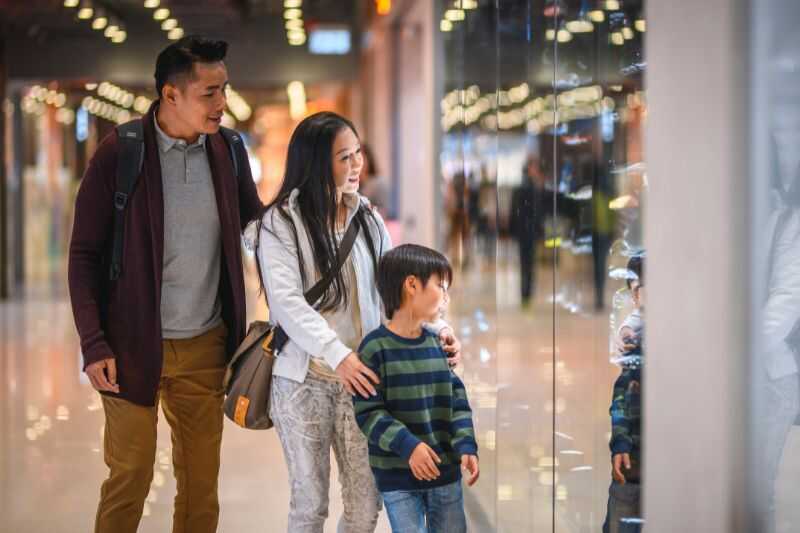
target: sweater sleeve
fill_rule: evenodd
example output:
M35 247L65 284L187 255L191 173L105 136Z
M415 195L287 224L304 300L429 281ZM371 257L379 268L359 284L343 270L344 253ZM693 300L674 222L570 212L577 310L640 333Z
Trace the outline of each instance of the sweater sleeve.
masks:
M630 423L630 415L627 404L626 397L627 391L631 382L632 370L624 368L614 384L612 397L612 401L609 412L611 417L612 435L610 443L610 447L612 455L616 455L626 453L631 453L633 446L633 441Z
M391 415L386 405L384 392L386 384L384 367L380 350L365 350L363 346L359 349L363 363L375 372L381 378L381 382L376 388L377 394L368 400L358 395L353 396L356 420L360 428L370 443L387 452L392 452L406 460L410 459L413 452L421 440L414 436L406 426Z
M451 423L452 442L452 446L459 456L468 455L477 455L478 448L476 440L472 418L472 411L468 401L466 390L462 380L451 370L453 393L453 415Z
M84 361L84 367L104 359L115 357L106 339L101 319L102 284L109 273L103 269L105 255L110 244L113 228L113 199L116 168L116 132L111 132L100 145L89 163L77 193L73 226L68 255L68 282L70 299Z

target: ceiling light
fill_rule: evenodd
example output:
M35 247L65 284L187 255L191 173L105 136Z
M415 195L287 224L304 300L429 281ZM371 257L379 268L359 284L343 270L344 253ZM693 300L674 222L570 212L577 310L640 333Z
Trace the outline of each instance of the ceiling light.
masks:
M284 0L284 8L298 8L302 6L302 0Z
M546 40L551 41L555 40L556 36L556 31L553 29L549 29L545 31Z
M64 7L70 8L74 8L78 6L79 4L79 0L64 0L64 4L63 2Z
M452 22L461 21L465 19L465 12L461 9L448 9L444 15L446 19Z
M291 30L287 32L287 36L289 40L298 40L302 38L305 39L306 35L305 31L301 30Z
M609 11L613 11L620 10L620 1L618 0L606 0L605 5L605 9Z
M297 19L303 18L302 17L302 10L293 8L291 9L286 9L284 13L284 18L288 20Z
M447 20L442 20L440 23L440 30L443 32L448 32L452 31L453 27L453 25L451 21Z
M588 13L589 19L594 22L597 23L602 23L605 19L605 15L604 11L600 10L593 10Z
M97 90L98 85L97 83L86 83L85 85L85 89L89 91L94 91L96 88Z
M126 31L122 30L118 30L112 37L111 39L113 43L118 44L122 43L126 40L127 36L127 35Z
M94 9L88 4L84 4L84 7L80 8L77 15L79 19L84 20L91 19L94 13Z
M645 19L640 19L635 21L635 26L636 30L642 33L646 33L646 23Z
M300 30L304 28L304 24L302 19L292 19L285 22L285 28L288 30Z
M634 33L633 31L630 27L626 26L622 28L622 32L623 36L626 40L632 40L634 37Z
M300 46L306 43L306 37L304 34L303 36L296 38L292 38L288 39L289 44L293 46Z
M108 24L108 18L104 16L98 16L93 20L92 24L92 28L96 30L103 30Z
M594 31L594 26L591 21L584 19L576 19L566 23L566 29L572 33L588 33Z
M154 11L153 17L154 19L159 21L167 19L169 17L170 13L169 9L163 8L159 8Z
M144 7L147 8L152 9L157 8L160 4L160 0L144 0Z
M110 24L112 25L107 26L104 31L104 36L108 38L112 38L119 30L119 26L115 24Z
M176 27L168 32L168 36L167 34L168 39L172 40L176 40L181 39L184 35L184 31L181 27Z
M162 30L166 31L170 31L178 26L178 22L177 20L173 18L169 18L169 19L164 20L161 26Z
M460 8L466 10L477 9L478 5L476 0L461 0L460 3Z
M625 39L621 31L617 31L612 33L610 37L612 45L613 44L619 46L623 45L625 41Z
M562 43L566 43L572 40L573 38L572 33L565 29L560 29L557 34L557 38L558 42Z

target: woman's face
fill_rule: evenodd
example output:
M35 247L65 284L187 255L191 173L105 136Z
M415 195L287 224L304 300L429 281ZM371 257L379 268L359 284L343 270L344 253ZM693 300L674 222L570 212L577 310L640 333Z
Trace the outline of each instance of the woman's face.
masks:
M333 159L332 163L333 175L336 186L339 192L345 194L350 194L358 192L359 178L363 164L363 160L360 143L359 139L351 129L346 127L339 131L334 140L332 152Z

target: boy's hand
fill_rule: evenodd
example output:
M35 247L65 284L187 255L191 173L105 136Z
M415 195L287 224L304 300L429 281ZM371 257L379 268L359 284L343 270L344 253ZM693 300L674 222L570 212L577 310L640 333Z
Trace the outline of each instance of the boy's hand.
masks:
M622 471L622 466L624 466L626 470L630 470L631 466L630 455L627 453L615 454L612 459L612 475L615 481L622 485L626 484L626 479Z
M471 475L467 481L467 485L471 487L476 483L478 479L480 474L478 457L474 455L463 455L461 459L461 464L462 468L468 471Z
M461 359L461 343L455 336L451 327L446 327L440 331L439 338L448 357L448 363L451 368L457 366Z
M440 476L440 472L437 466L441 461L437 454L425 443L420 443L414 450L409 460L409 464L413 474L418 480L423 480L432 481Z

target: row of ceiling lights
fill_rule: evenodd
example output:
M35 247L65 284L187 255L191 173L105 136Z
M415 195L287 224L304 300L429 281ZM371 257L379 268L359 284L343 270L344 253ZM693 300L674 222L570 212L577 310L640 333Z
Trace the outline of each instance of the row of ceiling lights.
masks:
M74 110L64 107L68 98L65 93L59 92L53 89L48 90L47 88L36 85L30 89L28 93L23 99L21 105L22 110L27 113L39 115L43 115L47 105L52 106L57 109L55 116L57 122L68 125L73 123L75 118Z
M478 7L477 0L454 0L451 8L446 10L440 23L440 29L444 32L449 32L453 30L456 23L463 21L466 17L466 11L475 9Z
M127 38L127 33L121 21L113 15L109 14L102 8L98 7L96 8L91 0L63 0L64 7L77 9L77 16L79 20L91 20L91 28L98 31L103 31L104 36L109 39L112 43L119 44L123 43Z
M302 0L284 0L284 15L286 34L288 43L293 46L301 46L306 43L307 37L304 25L302 7Z
M144 7L153 10L153 19L160 23L161 29L166 32L169 40L176 40L180 39L184 36L185 32L175 17L172 17L169 9L165 7L161 7L161 0L144 0Z

